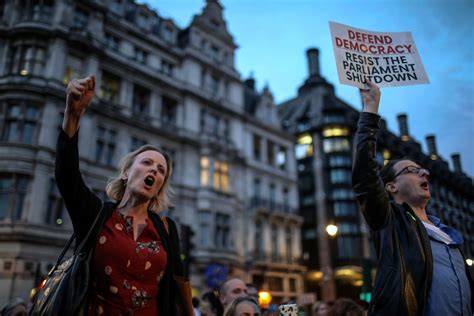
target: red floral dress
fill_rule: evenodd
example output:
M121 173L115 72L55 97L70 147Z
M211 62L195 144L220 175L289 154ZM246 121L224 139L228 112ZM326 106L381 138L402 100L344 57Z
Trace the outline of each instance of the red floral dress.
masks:
M158 309L156 301L160 282L166 266L167 255L162 245L160 237L150 219L146 219L146 226L135 242L133 232L133 217L123 215L116 210L106 222L104 226L98 235L94 261L94 275L96 276L94 292L91 299L90 314L95 315L109 316L130 315L139 316L158 315Z

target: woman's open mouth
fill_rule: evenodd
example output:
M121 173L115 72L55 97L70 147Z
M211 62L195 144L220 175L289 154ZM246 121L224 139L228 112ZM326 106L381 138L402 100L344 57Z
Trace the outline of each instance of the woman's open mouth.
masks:
M151 185L152 187L155 181L154 177L150 176L147 176L144 181L146 185L151 187Z

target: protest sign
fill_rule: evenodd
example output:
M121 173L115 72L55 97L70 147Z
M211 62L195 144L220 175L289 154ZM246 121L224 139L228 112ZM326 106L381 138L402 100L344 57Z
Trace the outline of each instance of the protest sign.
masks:
M423 66L411 34L410 32L372 32L333 22L329 22L340 83L357 87L364 88L365 78L375 83L380 87L388 87L430 83Z

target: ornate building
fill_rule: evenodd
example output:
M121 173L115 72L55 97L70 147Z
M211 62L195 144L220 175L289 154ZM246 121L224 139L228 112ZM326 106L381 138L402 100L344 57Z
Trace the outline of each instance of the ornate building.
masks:
M368 229L360 215L351 185L351 178L353 139L359 114L354 108L337 97L334 92L334 86L325 80L319 71L319 53L317 49L307 50L309 76L299 88L297 96L279 106L279 114L283 127L296 137L295 153L297 161L298 178L300 201L300 214L304 219L302 230L303 248L303 257L308 270L305 280L307 292L316 292L319 299L330 301L337 297L347 297L368 299L366 293L370 293L373 270L375 263L372 243L369 239ZM389 131L384 121L378 137L377 157L381 166L389 159L411 157L430 170L430 181L432 198L428 207L428 212L441 218L443 222L456 228L462 233L465 239L464 253L469 260L474 258L474 186L471 178L462 171L458 153L452 156L454 169L450 170L448 163L437 154L434 134L426 136L429 153L423 153L420 145L408 132L407 116L402 114L398 116L400 135L396 135ZM325 228L329 225L334 225L338 228L336 236L328 235Z
M278 120L277 109L269 91L257 92L242 81L234 65L236 45L223 17L223 8L217 0L207 0L203 10L184 30L177 27L171 19L162 17L145 5L138 5L130 0L71 1L67 0L4 0L0 5L0 305L17 296L27 299L31 290L48 271L71 232L71 224L54 182L54 150L65 101L65 85L70 79L97 74L97 95L80 126L80 163L86 183L103 198L106 180L115 174L119 159L126 153L146 143L161 147L173 156L175 171L171 179L175 190L174 207L167 212L182 225L188 225L194 232L190 276L197 293L207 290L223 277L237 276L270 290L276 302L295 298L302 293L304 267L300 264L301 250L300 230L302 219L298 213L298 194L293 137L282 131Z

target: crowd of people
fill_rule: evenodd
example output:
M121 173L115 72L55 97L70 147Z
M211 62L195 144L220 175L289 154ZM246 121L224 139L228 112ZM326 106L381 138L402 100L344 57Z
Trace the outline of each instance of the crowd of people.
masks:
M80 304L80 313L92 315L140 315L231 316L278 315L279 311L260 308L256 288L246 284L241 279L233 278L223 283L217 292L211 291L192 299L189 281L184 278L176 225L171 219L158 214L169 205L169 180L172 173L172 161L166 153L155 147L145 145L122 158L117 176L109 181L105 191L112 202L104 202L87 187L80 172L78 143L80 122L95 95L96 83L94 75L83 79L73 80L68 84L63 124L58 137L56 152L56 181L69 213L78 242L89 242L86 238L93 237L87 245L94 255L90 257L90 279L94 281L87 287L88 295ZM430 197L428 171L409 158L391 161L380 169L376 161L376 141L380 118L378 114L381 90L374 84L367 81L367 88L360 91L363 102L363 110L360 116L355 141L355 152L353 170L353 184L360 210L368 224L375 244L378 264L372 299L368 312L351 299L340 298L332 302L316 302L309 313L319 316L399 315L472 315L472 279L462 254L463 237L454 229L442 224L438 218L429 215L426 208ZM26 303L12 300L2 311L2 315L26 315ZM90 234L90 227L98 221L98 229Z

